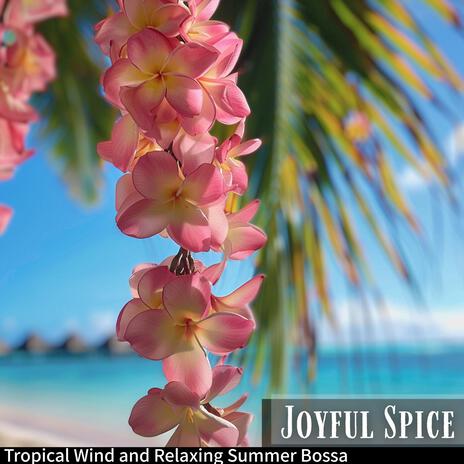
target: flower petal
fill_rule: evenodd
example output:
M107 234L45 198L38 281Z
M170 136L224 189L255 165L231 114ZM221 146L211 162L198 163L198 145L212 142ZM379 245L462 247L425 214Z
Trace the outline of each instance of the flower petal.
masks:
M190 319L194 321L200 320L207 310L209 305L211 294L211 286L207 279L197 273L190 275L179 276L174 279L165 285L163 292L163 301L166 309L174 320L183 323L186 319Z
M65 0L42 0L40 1L11 1L7 6L5 13L5 23L13 25L17 27L23 27L54 17L62 17L68 15L68 9Z
M227 237L229 229L229 224L224 210L226 206L222 203L214 205L207 208L206 212L211 232L211 247L216 251L221 251L221 248L225 241Z
M177 163L171 155L163 151L149 153L141 158L134 169L133 174L133 180L134 186L141 195L159 202L165 202L173 199L182 184L182 180L179 176Z
M259 292L265 277L263 274L259 274L228 295L216 298L223 304L229 307L229 308L240 307L250 304L256 297Z
M212 47L206 46L193 42L179 45L172 53L164 69L164 72L184 75L195 79L205 74L210 67L215 63L219 55L218 51Z
M122 213L117 216L117 224L120 230L126 235L137 238L147 238L156 235L165 229L169 222L171 213L169 205L160 205L152 200L143 199L126 208Z
M189 77L177 74L169 74L164 77L167 89L166 98L171 106L181 115L188 117L198 116L201 112L203 104L203 90L199 83L193 79Z
M194 422L184 418L184 419L171 437L166 446L168 448L172 447L174 448L185 447L194 448L198 448L202 446L201 439L196 425Z
M228 159L227 165L231 175L230 182L230 189L239 195L243 195L247 191L248 187L248 176L247 171L245 165L241 161L233 159Z
M251 139L233 148L229 153L229 157L239 157L248 155L253 153L257 151L261 146L263 142L259 139Z
M209 20L214 14L219 6L220 0L193 0L194 7L193 11L197 21L202 21Z
M169 382L176 381L185 384L191 391L195 393L202 399L211 387L212 379L212 372L209 360L199 345L195 343L190 351L179 352L163 360L163 371L166 377Z
M112 45L119 56L121 49L127 42L131 35L137 31L134 27L128 20L125 14L121 12L119 12L98 23L94 30L96 31L95 40L100 47L104 54L108 56L110 53L111 47Z
M264 246L267 240L266 234L259 228L253 225L244 224L232 227L229 228L229 233L225 245L225 253L229 259L236 260L241 260L245 259Z
M211 164L214 158L217 139L208 133L203 134L196 136L192 136L184 131L181 131L173 142L173 151L177 158L182 164L182 171L187 176L200 166L202 164Z
M122 0L122 3L124 11L132 25L138 29L144 28L146 24L146 18L144 5L145 1L143 0Z
M209 412L202 406L201 413L195 414L195 420L202 439L210 445L222 447L233 447L237 445L239 434L238 429L230 422Z
M138 265L134 268L131 276L129 280L129 284L131 291L132 296L135 298L139 298L138 290L138 286L141 279L145 273L152 269L157 267L157 265L152 263L144 263Z
M181 25L188 16L188 10L180 5L174 4L168 4L160 8L151 10L151 14L148 20L150 25L154 27L168 37L174 37L179 35Z
M169 147L180 130L180 125L177 112L170 106L165 98L154 114L152 119L147 121L147 135L153 137L161 147L165 149Z
M247 400L249 395L245 393L236 401L232 404L225 408L223 408L224 413L224 417L226 417L230 414L238 410Z
M203 164L188 176L184 182L182 190L182 196L191 203L200 206L206 206L216 202L224 196L225 192L224 179L219 169L211 164Z
M160 360L179 352L191 352L193 343L184 336L185 328L175 324L173 320L164 309L157 309L142 312L133 318L129 323L125 332L125 338L136 352L143 357L154 360Z
M151 310L145 305L141 299L135 298L128 302L121 311L118 317L116 326L116 330L117 336L120 341L126 341L125 336L126 330L128 325L136 316L145 311Z
M168 266L158 266L145 272L138 285L138 293L142 301L149 307L155 309L161 308L163 302L162 297L162 291L166 284L175 278L174 274L170 272Z
M139 129L131 116L127 114L118 120L113 127L111 141L103 142L97 145L97 150L99 155L105 160L110 162L121 171L126 172L131 164L137 149L139 138Z
M127 52L129 60L140 70L146 73L153 75L158 73L162 70L168 59L172 51L172 46L168 38L154 29L146 28L141 31L130 38L127 45Z
M234 389L241 381L243 373L243 369L228 365L218 365L213 368L213 378L211 388L204 403L208 403L218 396L224 395Z
M216 264L210 266L204 270L202 274L206 278L214 285L215 285L222 275L226 266L226 262L227 261L223 260L222 261Z
M200 405L200 398L197 394L193 392L184 384L176 381L173 381L168 383L165 387L163 392L163 396L170 404L174 406L187 407L195 409L199 409Z
M122 88L120 94L120 100L125 108L131 115L142 130L150 130L154 122L154 115L165 97L166 93L166 88L162 79L150 79L139 86L134 88Z
M181 420L183 410L172 406L162 398L162 390L151 390L149 394L139 400L133 407L129 420L129 424L135 433L144 437L153 437L166 432L178 425Z
M219 40L208 42L215 48L220 51L220 55L213 66L207 73L208 77L217 78L223 78L228 76L236 65L241 53L243 46L243 40L239 39L237 35L233 32L230 32L223 36Z
M116 187L116 208L118 212L118 215L122 214L129 206L131 206L138 201L142 200L143 198L138 191L134 187L131 174L126 174L119 178Z
M0 205L0 235L4 234L11 220L13 214L13 210L9 207L4 205Z
M230 27L223 22L215 20L210 20L198 22L194 22L187 20L182 25L182 37L188 42L196 42L208 44L214 43L217 37L229 33Z
M36 120L38 116L34 108L26 102L23 101L15 97L8 92L4 90L0 86L0 117L13 121L18 122L22 122L27 123Z
M229 222L232 226L232 224L248 223L253 220L257 213L259 209L260 205L260 200L256 199L251 202L236 213L233 213L228 216Z
M175 203L174 211L167 229L170 237L180 246L193 252L209 251L211 244L211 229L206 215L197 207L179 198Z
M214 354L221 355L225 355L246 346L254 328L253 322L239 315L230 313L213 313L212 315L198 323L197 326L196 334L201 344Z
M126 58L123 58L116 61L105 73L103 77L103 86L107 99L116 106L123 107L120 98L120 94L121 88L126 86L133 87L138 86L150 78L150 76L142 72L138 69Z
M247 433L250 425L253 420L253 415L248 413L240 412L234 412L224 417L224 419L231 423L238 429L239 433L238 441L237 442L237 446L241 446L246 438Z
M186 132L193 136L206 133L211 129L216 119L216 107L212 98L206 90L202 86L203 98L203 102L201 111L199 115L191 117L181 116L181 122L182 126Z
M207 88L215 103L217 110L217 120L222 123L228 125L237 123L242 118L249 116L251 112L246 99L243 93L233 81L226 79L211 81L206 82L202 80L202 82Z

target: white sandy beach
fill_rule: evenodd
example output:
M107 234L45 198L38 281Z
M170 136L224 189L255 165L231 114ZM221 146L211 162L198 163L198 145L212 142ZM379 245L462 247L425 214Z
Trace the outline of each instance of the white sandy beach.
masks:
M0 446L63 446L84 445L85 441L84 430L78 430L75 424L67 423L64 421L48 417L33 411L23 411L18 408L0 406Z
M127 427L127 432L116 429L109 429L104 430L87 424L45 415L35 411L25 411L18 408L0 406L0 447L52 447L85 446L105 447L120 446L160 446L165 440L157 439L144 439L135 435Z

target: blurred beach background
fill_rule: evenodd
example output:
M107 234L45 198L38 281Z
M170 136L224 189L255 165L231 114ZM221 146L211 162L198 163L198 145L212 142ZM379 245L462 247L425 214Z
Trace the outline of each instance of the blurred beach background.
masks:
M99 446L155 446L165 439L143 439L132 434L127 422L133 404L151 388L164 386L160 366L117 348L112 338L117 314L130 297L128 278L134 265L145 262L158 262L177 251L171 242L161 238L139 241L123 236L115 227L113 198L115 185L120 173L108 165L104 167L100 203L85 207L67 193L64 184L49 162L50 140L44 140L38 127L30 136L29 145L38 148L38 153L20 169L13 182L0 183L0 199L14 208L15 214L7 233L0 240L0 446L57 446L76 445ZM336 258L329 255L327 264L331 278L333 312L330 319L321 312L313 314L317 338L317 355L308 368L310 361L305 351L294 348L285 355L285 382L278 391L270 388L268 367L256 376L250 365L241 386L221 400L226 404L245 392L251 393L246 408L256 415L251 431L251 443L260 444L260 400L275 393L329 395L464 395L464 256L462 202L462 174L464 166L464 101L430 82L432 89L454 109L455 119L438 118L430 105L420 103L421 109L430 120L437 144L453 168L457 202L450 202L433 180L421 177L402 162L395 163L395 174L421 222L422 234L417 237L400 228L396 238L410 265L416 285L405 285L374 245L372 236L360 225L360 236L371 266L380 280L382 300L376 294L362 295L347 284ZM462 33L451 28L429 11L417 10L417 14L458 71L464 76L464 49ZM254 275L254 260L230 265L215 290L218 295L224 295ZM201 256L208 264L221 259L217 256ZM282 333L285 346L293 345L294 340ZM267 309L271 315L277 310L271 306Z

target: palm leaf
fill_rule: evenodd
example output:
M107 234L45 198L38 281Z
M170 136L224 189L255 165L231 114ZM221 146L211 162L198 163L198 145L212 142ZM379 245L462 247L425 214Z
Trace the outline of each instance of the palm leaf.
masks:
M373 288L376 282L358 232L358 221L363 222L400 276L409 284L414 282L395 235L386 233L383 224L403 222L413 230L419 230L418 222L400 187L393 165L397 156L422 175L430 170L446 189L448 183L447 164L417 103L421 99L448 117L450 109L431 91L430 80L440 81L456 92L463 89L463 81L416 19L407 2L396 0L223 0L217 16L232 25L246 41L240 68L240 84L248 97L254 112L248 123L249 137L263 137L264 145L259 154L249 160L251 179L250 197L260 197L264 204L257 221L269 234L269 244L258 257L257 265L268 277L255 307L259 328L249 360L256 364L256 378L269 365L272 387L282 386L286 377L285 362L293 342L304 346L314 358L315 335L311 317L319 310L333 319L330 259L334 257L354 290ZM105 14L99 1L69 0L73 15L69 21L53 21L44 25L43 30L60 57L60 79L43 99L43 110L56 141L56 157L73 191L90 200L96 195L100 173L95 143L106 138L113 119L110 109L102 99L97 98L99 67L88 41L91 33L77 39ZM460 27L459 16L447 0L422 0L423 6L431 8L452 27ZM354 136L347 123L353 114L361 114L370 121L368 138Z
M398 155L421 175L430 169L445 187L448 182L446 162L434 140L426 119L421 113L416 102L421 98L448 115L446 107L429 88L430 78L442 81L456 92L462 88L462 80L401 1L393 0L331 0L316 2L289 0L249 0L239 2L222 2L220 17L234 25L246 38L240 84L249 98L254 112L249 122L249 136L262 136L266 144L258 155L250 161L252 196L259 196L265 203L258 222L269 234L269 245L259 256L258 265L268 276L255 308L260 328L255 338L258 367L270 366L272 387L282 387L286 374L283 365L288 346L284 339L293 331L288 340L298 340L313 354L315 331L308 327L307 315L320 310L332 318L329 256L334 256L353 289L376 286L357 231L357 222L361 220L370 231L398 274L408 284L412 283L411 272L394 237L384 233L383 220L405 222L414 232L419 230L418 222L398 183L392 163ZM368 141L355 140L346 129L346 121L353 112L363 113L370 121L372 133ZM427 2L447 21L454 25L459 25L457 14L447 2L438 0Z
M92 26L106 14L104 7L98 1L84 2L77 0L68 0L71 15L66 19L48 21L40 26L40 30L56 51L58 77L46 93L37 97L36 102L46 123L44 127L46 135L50 136L53 143L52 158L70 188L72 194L77 198L86 202L94 202L98 197L101 175L101 163L96 152L96 144L100 141L107 139L113 122L113 112L109 105L99 96L99 87L100 77L104 64L99 58L100 54L93 43Z

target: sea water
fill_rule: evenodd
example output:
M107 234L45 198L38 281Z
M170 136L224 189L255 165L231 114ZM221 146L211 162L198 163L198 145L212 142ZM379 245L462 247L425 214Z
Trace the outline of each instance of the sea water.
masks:
M0 406L17 407L24 411L90 424L95 428L110 432L117 429L130 435L127 420L133 404L151 388L164 386L164 380L159 363L151 362L135 356L115 357L101 354L36 356L27 354L17 354L0 359ZM292 394L333 395L464 395L464 346L439 346L424 352L420 347L412 348L359 349L323 351L319 354L315 379L308 382L307 367L294 361L289 362L285 392ZM245 392L250 392L250 398L244 409L253 413L257 416L252 429L253 436L258 440L260 429L261 399L271 395L265 377L257 384L252 381L251 369L247 368L244 379L237 389L217 401L220 407L232 402Z

